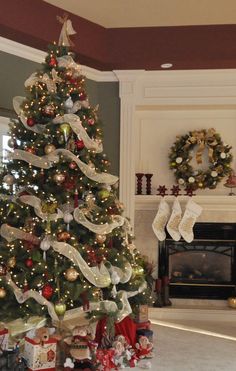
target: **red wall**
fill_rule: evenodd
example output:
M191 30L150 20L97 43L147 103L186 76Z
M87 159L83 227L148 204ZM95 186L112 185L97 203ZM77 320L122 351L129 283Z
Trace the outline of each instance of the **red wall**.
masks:
M173 69L232 68L236 68L236 25L194 26L173 27L129 28L107 29L70 13L70 18L77 33L73 38L76 45L75 49L78 54L80 63L102 70L123 69L137 69L158 70L162 63L169 62L173 63ZM0 19L0 35L16 41L39 49L46 50L48 43L58 40L61 26L56 19L56 15L62 15L64 11L40 0L9 0L1 4Z

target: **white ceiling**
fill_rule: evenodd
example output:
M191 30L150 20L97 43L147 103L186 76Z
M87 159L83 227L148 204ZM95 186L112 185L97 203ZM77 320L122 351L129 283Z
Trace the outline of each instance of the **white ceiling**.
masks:
M61 8L107 28L132 27L146 27L192 25L231 24L236 24L236 0L43 0L46 2Z

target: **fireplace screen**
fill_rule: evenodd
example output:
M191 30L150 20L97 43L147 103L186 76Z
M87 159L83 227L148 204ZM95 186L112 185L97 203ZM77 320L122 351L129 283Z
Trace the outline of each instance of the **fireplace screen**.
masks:
M159 272L160 276L164 276L169 275L170 281L170 297L191 298L225 299L233 295L236 285L236 223L196 223L194 227L194 233L195 239L190 243L186 243L183 239L177 242L172 240L169 236L166 239L159 247Z
M227 283L231 282L232 249L232 246L226 245L224 240L224 245L216 246L215 240L213 246L209 244L209 240L207 243L195 241L194 251L192 246L180 244L180 246L172 246L169 251L169 270L171 278L171 282L180 282L211 283ZM219 244L218 240L217 244Z

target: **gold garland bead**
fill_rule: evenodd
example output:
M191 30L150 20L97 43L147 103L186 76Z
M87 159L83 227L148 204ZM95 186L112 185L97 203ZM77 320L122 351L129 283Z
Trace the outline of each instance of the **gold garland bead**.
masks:
M3 288L0 288L0 299L2 299L6 297L6 292L5 288L1 287Z

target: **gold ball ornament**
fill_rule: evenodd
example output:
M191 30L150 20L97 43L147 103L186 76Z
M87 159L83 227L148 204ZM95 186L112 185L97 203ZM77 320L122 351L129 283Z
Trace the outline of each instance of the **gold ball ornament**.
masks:
M68 268L70 269L67 269L65 273L65 277L67 281L72 282L76 281L79 275L79 274L76 269L72 268Z
M144 274L144 270L143 267L140 266L136 264L132 267L133 275L134 276L142 276Z
M96 234L96 239L97 243L101 244L105 242L106 240L106 235L100 234Z
M63 317L66 311L66 304L62 301L59 300L56 304L55 302L54 308L56 313L59 317Z
M71 131L71 128L69 124L65 123L64 123L60 125L60 130L63 134L65 139L65 141L67 141Z
M227 301L229 306L230 307L234 309L236 309L236 297L229 297Z
M0 289L0 299L2 299L6 297L6 291L3 287L1 288Z
M65 174L61 173L57 173L53 176L53 180L58 184L62 184L65 180L66 178Z
M63 232L58 233L57 237L58 241L66 241L70 239L71 237L70 233L65 231Z
M56 148L53 144L49 144L45 146L44 150L45 154L49 154L55 151L56 149Z
M10 268L14 268L16 265L16 259L14 255L13 257L9 258L7 262L7 266Z
M201 181L199 184L198 182L198 187L201 188L203 187L203 183Z

